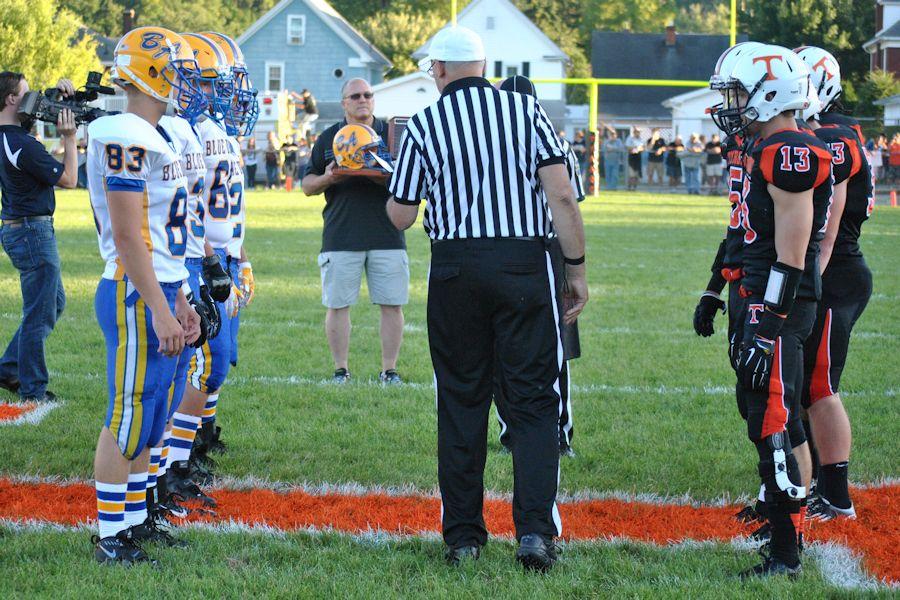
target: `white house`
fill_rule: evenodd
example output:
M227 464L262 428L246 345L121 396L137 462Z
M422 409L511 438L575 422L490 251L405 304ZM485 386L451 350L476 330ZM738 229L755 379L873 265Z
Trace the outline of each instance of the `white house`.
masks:
M873 102L873 104L883 107L883 121L885 127L895 127L900 126L900 95L895 95L879 100Z
M566 77L566 67L570 60L568 56L509 0L474 0L457 15L457 23L474 31L480 35L485 46L488 77L503 78L514 75L524 75L533 79L548 78L558 79ZM565 84L537 84L538 97L552 118L553 112L564 115L565 93ZM426 57L431 38L412 55L417 60Z
M395 116L408 117L436 101L440 95L436 87L434 79L422 71L417 71L410 74L373 86L375 94L375 112L378 117L387 119Z
M670 110L672 114L672 136L680 136L685 140L693 133L704 135L709 139L712 134L721 134L708 112L709 108L722 102L722 97L720 93L706 88L702 88L672 97L662 102L662 105Z

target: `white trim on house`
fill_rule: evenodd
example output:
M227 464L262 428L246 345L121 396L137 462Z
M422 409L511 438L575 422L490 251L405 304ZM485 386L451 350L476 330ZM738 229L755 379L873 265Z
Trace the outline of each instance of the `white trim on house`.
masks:
M285 61L265 61L264 66L265 89L262 91L269 92L278 92L285 88ZM272 89L271 85L272 79L270 76L270 67L280 67L280 72L279 87L276 89Z
M517 7L509 0L473 0L468 6L458 13L456 22L460 22L468 12L483 1L490 1L492 9L499 9L508 8L515 16L515 17L527 27L536 32L550 49L549 54L542 56L546 60L558 60L564 62L570 62L570 57L564 52L534 23ZM413 59L419 59L427 56L427 50L434 36L427 41L413 53ZM448 23L442 29L449 27L452 24Z
M306 15L289 14L287 15L286 38L286 43L289 45L305 45L306 27ZM300 21L300 26L299 41L293 41L293 37L291 33L293 22Z

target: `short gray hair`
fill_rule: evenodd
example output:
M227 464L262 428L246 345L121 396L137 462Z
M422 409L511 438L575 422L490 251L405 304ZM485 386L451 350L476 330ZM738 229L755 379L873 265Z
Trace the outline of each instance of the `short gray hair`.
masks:
M343 100L343 98L347 89L351 83L358 82L362 82L366 84L371 89L371 84L366 79L362 78L351 78L344 83L341 88L341 96Z

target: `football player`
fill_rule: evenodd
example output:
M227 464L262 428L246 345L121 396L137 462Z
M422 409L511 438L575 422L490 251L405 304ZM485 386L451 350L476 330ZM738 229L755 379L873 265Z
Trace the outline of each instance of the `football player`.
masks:
M580 349L577 348L577 325L563 328L563 340L564 358L558 382L560 398L559 439L559 452L561 456L574 457L575 453L571 446L574 433L570 389L571 388L568 361L580 357ZM500 429L499 441L504 448L511 451L511 442L507 423L508 419L506 406L504 400L504 386L501 374L496 372L494 378L494 397ZM577 159L570 145L564 138L560 138L561 146L566 156L566 166L572 187L579 202L584 200L585 194ZM523 76L513 76L503 81L499 89L505 91L516 92L536 97L536 89L531 80ZM554 274L561 275L564 271L562 251L552 226L552 219L548 224L547 236L551 240L550 251ZM556 277L557 298L562 298L564 282L561 277Z
M240 309L250 304L255 296L255 281L250 260L243 243L246 234L243 161L239 142L235 138L239 135L251 135L258 111L256 96L257 92L252 86L242 52L237 44L232 38L218 32L206 32L202 34L215 42L224 55L233 75L234 93L224 120L230 150L228 188L230 201L229 220L232 235L225 245L227 269L235 285L235 307L229 313L230 365L238 366L238 334L240 319ZM216 425L217 394L208 402L204 412L197 452L203 457L208 452L223 452L226 446L220 439L221 427Z
M95 476L100 535L92 537L97 561L128 564L150 560L138 543L137 529L154 526L146 511L146 488L150 449L159 443L165 428L169 393L179 355L187 343L195 342L201 335L199 318L181 290L187 274L185 267L187 181L171 137L158 124L168 108L190 119L204 110L205 101L196 85L197 66L189 45L176 33L160 27L139 27L122 37L115 50L111 79L127 93L126 112L97 119L89 127L87 167L90 198L98 234L100 252L106 266L95 296L96 315L106 341L109 403L105 424L99 436L95 458Z
M828 144L833 154L835 190L828 227L822 246L822 298L818 305L815 325L804 349L805 374L802 403L807 412L819 460L816 490L810 502L808 516L812 519L855 518L855 511L849 494L848 475L851 441L851 426L839 394L839 383L846 360L852 328L866 307L872 292L872 276L858 243L863 222L870 216L874 202L871 170L856 129L835 123L843 119L823 118L822 110L833 107L841 89L839 65L832 55L821 48L802 47L795 50L811 70L811 84L819 110L808 109L804 114L817 136Z
M757 448L771 534L763 563L744 572L742 576L796 575L800 571L801 509L812 474L809 452L799 414L803 372L803 344L812 329L821 288L819 265L819 244L824 234L832 191L832 153L824 143L797 128L794 113L809 106L809 72L802 60L790 50L777 46L767 46L738 59L724 88L725 102L715 115L729 136L747 132L757 137L750 152L749 187L745 198L741 293L744 298L744 317L736 333L741 342L737 360L738 402L747 418L749 436Z
M237 310L240 294L227 270L227 247L232 239L234 229L231 222L232 200L231 178L233 165L231 143L224 126L225 114L230 108L234 85L233 76L226 57L217 43L205 34L190 34L189 38L203 51L199 59L205 61L205 76L200 81L208 98L217 100L210 102L206 114L194 126L201 145L205 172L203 189L199 204L204 210L202 227L205 238L198 277L206 283L221 319L218 334L195 350L189 361L186 382L178 411L174 414L166 479L168 489L186 498L198 499L209 505L215 504L198 486L211 482L212 476L207 469L198 468L197 455L191 460L195 440L207 413L213 411L231 365L231 317ZM196 267L198 245L191 247L194 251L189 266ZM211 466L211 461L205 460L206 466Z
M167 515L184 516L187 512L178 505L177 499L197 499L214 506L214 501L199 488L210 481L212 476L202 465L189 463L192 444L201 420L204 403L197 402L182 403L190 364L195 354L195 348L188 347L180 355L174 383L170 394L169 421L163 445L153 449L151 456L151 480L155 465L157 473L155 490L148 481L148 505L161 522ZM196 128L185 119L165 117L160 122L175 141L188 182L186 264L189 275L184 292L195 300L198 313L209 322L209 336L200 344L201 349L216 339L221 326L220 308L209 294L209 287L201 277L204 257L214 254L205 237L205 222L206 208L204 196L206 169L203 147ZM233 91L230 70L224 57L215 43L201 35L186 33L181 36L191 44L199 69L199 86L207 101L208 109L198 120L211 119L221 124L230 104ZM219 267L215 274L230 290L230 281L219 263L214 261L211 268ZM168 472L173 467L172 489L170 494Z

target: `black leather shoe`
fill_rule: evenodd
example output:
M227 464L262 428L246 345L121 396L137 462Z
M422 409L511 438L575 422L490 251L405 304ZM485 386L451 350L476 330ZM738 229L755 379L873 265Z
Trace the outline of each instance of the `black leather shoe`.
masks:
M541 572L549 571L557 560L557 555L555 546L552 542L548 544L539 534L526 534L521 538L516 556L516 560L523 565L526 569Z
M55 394L48 390L47 390L42 397L33 397L23 398L23 401L28 402L34 402L41 403L54 402L58 399Z
M14 378L8 379L4 379L0 378L0 389L3 389L15 394L17 393L20 386L19 380Z
M448 548L445 554L445 558L448 563L453 566L458 566L464 560L472 559L473 561L478 559L480 555L480 548L477 546L471 545L473 546L463 546L455 548Z

